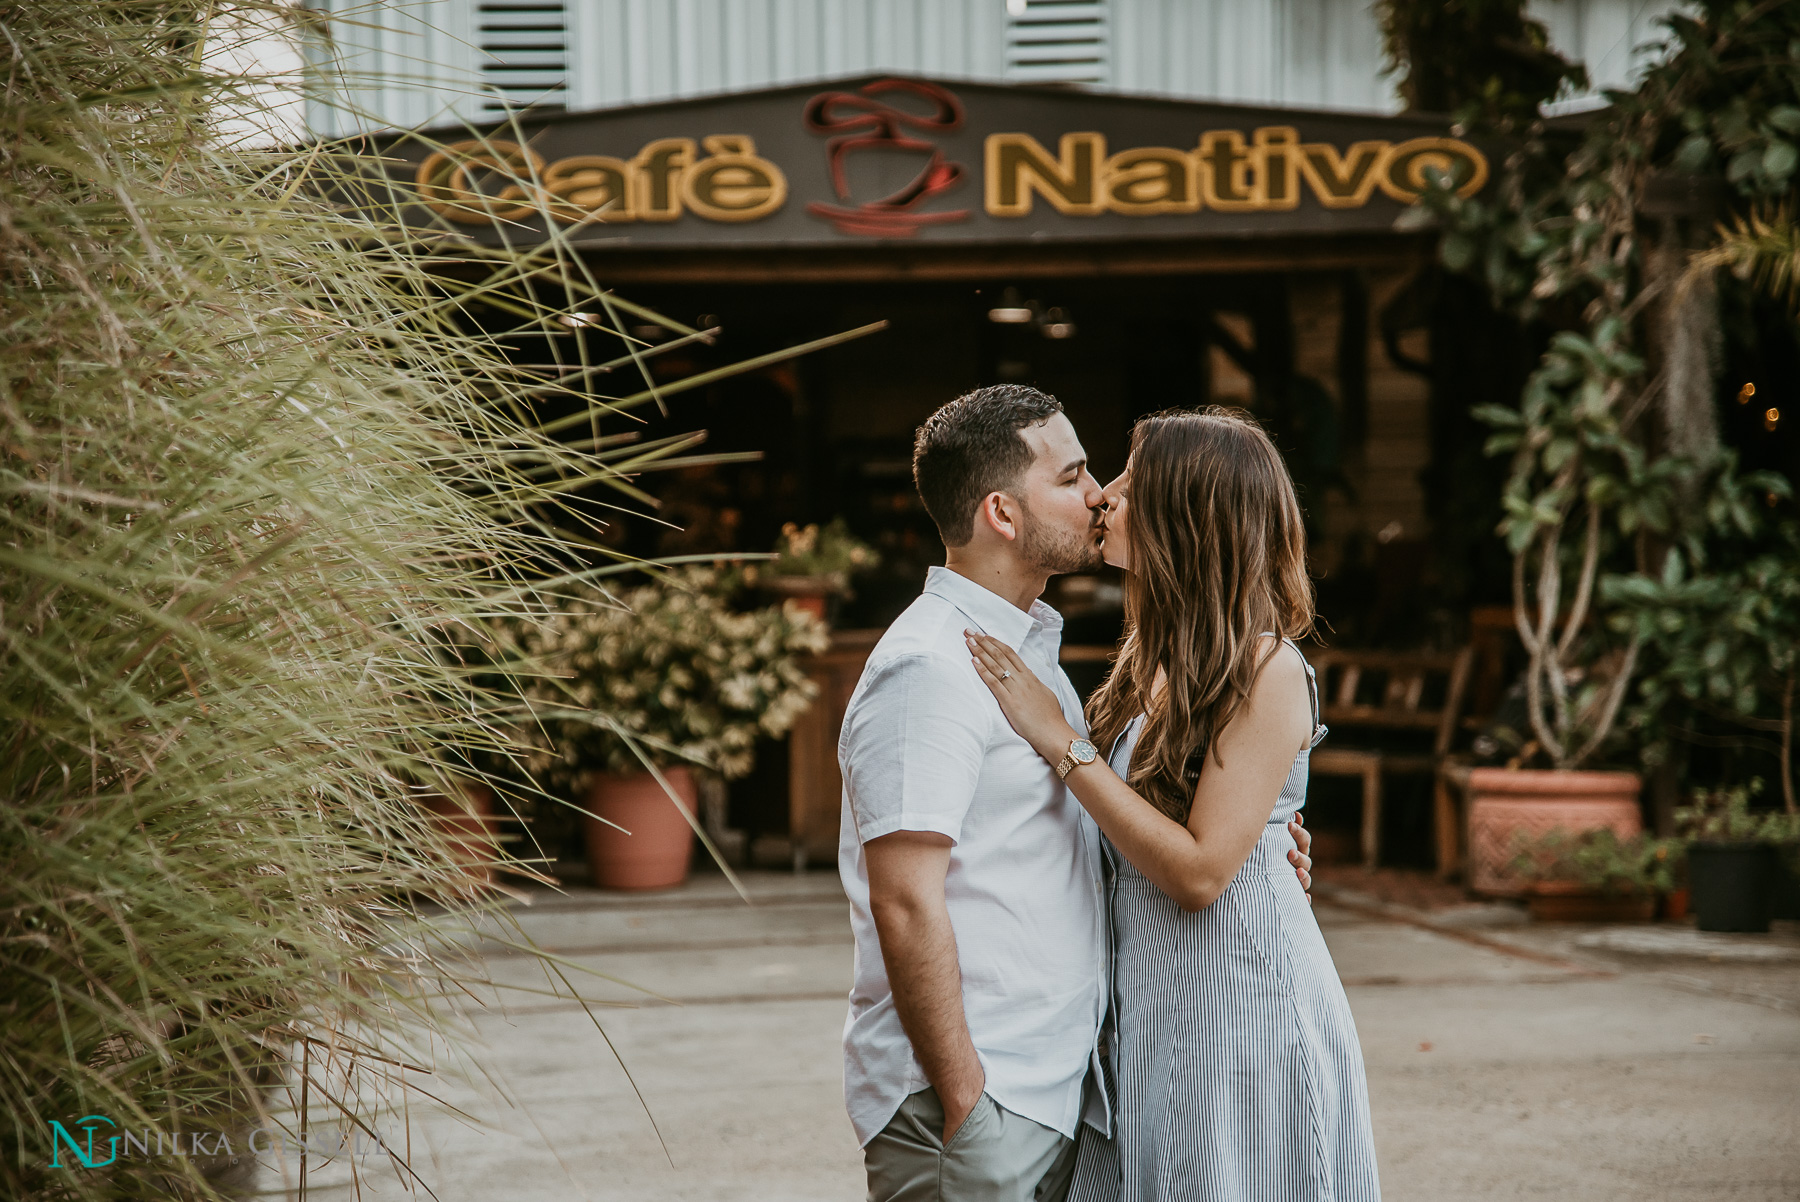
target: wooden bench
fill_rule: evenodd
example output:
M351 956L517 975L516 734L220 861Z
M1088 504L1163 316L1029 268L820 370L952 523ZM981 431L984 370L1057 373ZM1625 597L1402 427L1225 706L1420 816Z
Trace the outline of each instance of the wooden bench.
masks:
M1454 807L1439 770L1452 748L1474 659L1471 648L1449 653L1407 653L1326 649L1312 649L1307 656L1317 673L1323 721L1332 733L1310 756L1310 770L1313 775L1359 777L1362 781L1361 847L1364 864L1375 868L1379 858L1384 775L1393 774L1425 775L1434 778L1434 841L1440 873L1456 862L1459 833ZM1409 731L1417 736L1420 751L1354 747L1355 731L1386 733L1402 742ZM1422 750L1428 737L1430 750Z

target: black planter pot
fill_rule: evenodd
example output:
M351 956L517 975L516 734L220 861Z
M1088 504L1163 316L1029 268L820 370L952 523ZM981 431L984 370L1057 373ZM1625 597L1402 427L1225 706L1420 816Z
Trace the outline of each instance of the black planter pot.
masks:
M1699 841L1689 846L1687 857L1692 906L1699 929L1710 931L1746 932L1767 932L1770 928L1777 876L1781 868L1773 847L1766 843Z
M1800 846L1786 844L1775 847L1774 884L1771 903L1771 914L1774 919L1800 920L1800 869Z

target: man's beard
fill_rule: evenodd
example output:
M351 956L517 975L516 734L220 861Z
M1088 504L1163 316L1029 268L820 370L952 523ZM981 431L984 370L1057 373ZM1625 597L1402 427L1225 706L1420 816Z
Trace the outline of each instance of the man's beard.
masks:
M1036 521L1029 508L1021 503L1026 520L1021 543L1021 555L1032 567L1052 575L1088 572L1099 569L1103 562L1102 553L1094 538L1095 530L1093 526L1079 533L1059 531Z

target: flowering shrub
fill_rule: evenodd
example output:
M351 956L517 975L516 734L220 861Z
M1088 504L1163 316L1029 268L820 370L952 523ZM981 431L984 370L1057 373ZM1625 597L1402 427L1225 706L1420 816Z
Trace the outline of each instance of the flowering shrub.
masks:
M688 763L706 767L731 780L749 773L758 737L786 734L817 693L795 657L827 647L827 630L816 618L789 605L734 613L717 570L692 566L614 598L593 589L581 590L557 613L522 635L522 650L541 672L526 690L540 725L532 771L549 785L579 790L594 772L625 774L643 771L645 758L659 767Z

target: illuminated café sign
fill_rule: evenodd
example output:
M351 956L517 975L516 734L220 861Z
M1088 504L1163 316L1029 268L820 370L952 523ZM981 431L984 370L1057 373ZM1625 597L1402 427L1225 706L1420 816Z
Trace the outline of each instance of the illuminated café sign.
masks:
M547 222L575 228L577 241L617 246L832 245L873 239L960 242L1274 234L1382 232L1440 176L1469 196L1485 186L1490 168L1482 150L1429 119L1253 109L1080 92L885 77L541 119L521 131L389 149L404 160L422 206L481 241L545 236Z
M1293 126L1255 128L1248 141L1240 130L1205 131L1194 151L1142 146L1108 156L1105 138L1097 133L1065 133L1055 156L1026 134L992 134L985 140L985 211L997 217L1020 217L1031 213L1034 193L1065 215L1094 216L1107 212L1136 216L1215 210L1225 212L1270 212L1294 210L1302 203L1302 185L1316 202L1332 210L1364 206L1376 189L1401 203L1415 203L1428 185L1428 170L1459 181L1462 195L1476 193L1487 179L1486 158L1470 144L1452 138L1428 137L1397 143L1364 140L1342 150L1328 143L1302 142Z
M675 221L687 212L714 222L746 222L765 217L781 208L787 197L786 177L773 162L756 156L754 139L739 135L717 135L704 138L698 155L694 138L664 138L649 143L630 159L599 155L574 155L546 164L538 154L511 141L470 139L456 143L427 158L417 172L418 195L435 211L455 222L476 224L527 217L544 207L555 220L570 223L598 218L610 223ZM499 187L484 192L477 183L477 176L499 176Z

